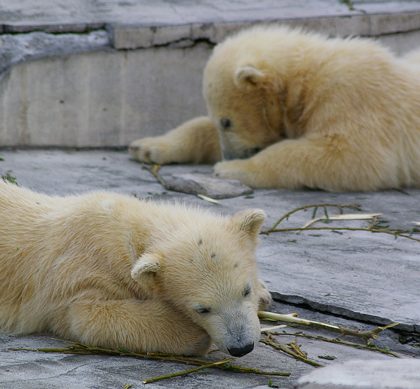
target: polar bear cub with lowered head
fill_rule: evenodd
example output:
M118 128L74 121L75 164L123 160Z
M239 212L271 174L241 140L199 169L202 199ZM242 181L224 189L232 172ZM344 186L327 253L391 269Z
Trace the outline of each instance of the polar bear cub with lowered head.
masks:
M214 163L221 160L223 154L224 161L216 164L214 170L217 177L239 180L255 188L301 189L306 187L334 191L369 191L400 187L420 187L420 53L397 58L379 44L368 39L328 39L323 36L280 27L254 27L232 36L216 46L204 72L203 91L209 116L194 119L162 136L136 140L129 146L132 156L141 161L157 163Z
M77 341L111 347L120 347L139 352L152 352L157 351L189 355L206 355L213 340L221 350L234 356L241 356L250 352L259 341L260 328L257 311L266 307L270 301L269 293L259 278L254 253L259 231L266 217L262 210L244 210L231 217L216 215L206 211L178 204L158 204L121 195L103 192L67 197L50 197L0 181L0 331L15 333L48 332Z

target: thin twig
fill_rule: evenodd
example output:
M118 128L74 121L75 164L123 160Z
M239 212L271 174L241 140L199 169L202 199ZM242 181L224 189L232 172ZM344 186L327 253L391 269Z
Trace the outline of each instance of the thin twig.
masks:
M213 368L230 362L234 360L234 358L230 358L223 360L214 362L203 365L187 370L180 372L173 373L156 377L151 378L143 380L142 383L145 384L151 383L166 379L172 378L174 377L185 376L191 373L199 371L208 368Z
M149 359L181 363L188 365L202 366L209 365L209 361L189 357L185 357L180 355L160 353L139 353L126 350L122 348L114 349L104 347L87 345L77 342L58 340L68 344L65 348L40 348L36 349L16 348L11 348L8 350L17 351L26 351L52 353L74 354L89 355L101 355L126 356L144 359ZM249 368L233 365L220 364L209 367L237 372L263 375L284 376L288 376L292 373L287 372L265 371L257 369Z
M126 356L144 359L150 359L181 363L189 365L198 365L198 366L209 363L209 361L187 357L179 355L162 353L139 353L126 350L122 348L114 349L104 347L87 345L81 343L56 339L55 340L69 344L62 348L40 348L36 349L14 348L10 348L10 350L17 351L26 351L50 353L78 354L87 355L101 355L122 356Z
M294 336L303 337L307 339L314 340L318 340L331 343L340 344L353 347L360 349L365 349L378 352L385 354L390 355L397 358L401 358L401 356L388 350L382 349L371 343L367 345L363 345L355 343L343 341L337 338L333 339L328 338L321 336L313 336L305 334L301 332L295 333L288 333L284 331L282 333L276 332L270 332L271 335L280 336Z
M408 235L403 234L387 230L382 229L362 228L338 227L310 227L306 228L295 228L273 229L266 230L259 233L267 235L272 232L279 232L302 231L321 230L340 231L344 230L351 231L363 231L375 233L383 233L416 241L420 242L420 239L414 238Z
M343 336L347 335L350 336L355 336L363 339L368 344L370 339L377 339L379 333L384 330L395 326L400 323L393 323L384 327L378 327L373 330L365 332L358 330L347 328L341 326L337 326L315 321L304 319L298 318L291 315L284 315L271 312L259 311L258 314L259 318L263 320L280 321L304 325L339 333ZM265 332L263 328L261 332Z
M362 231L376 233L383 233L391 235L395 237L401 237L420 242L420 240L409 235L403 234L403 232L409 232L401 229L385 229L376 226L377 220L376 216L373 216L373 220L368 228L335 227L306 227L313 223L312 221L303 227L289 228L276 228L283 220L288 219L289 216L296 212L310 208L315 208L311 219L315 219L316 213L319 207L324 207L325 218L319 218L330 221L327 211L327 207L338 207L342 215L342 208L358 208L360 211L360 204L350 204L344 205L327 203L325 204L313 204L299 207L285 214L269 229L261 231L260 234L268 235L273 232L295 232L315 230L342 231Z
M284 220L294 213L299 211L302 210L310 208L315 208L315 210L312 219L315 218L316 210L320 207L324 207L324 209L329 206L331 207L335 207L339 208L341 214L343 208L359 208L361 204L349 204L345 205L335 204L325 203L327 204L315 204L299 207L287 213L280 218L270 229L263 232L261 233L266 233L267 235L271 232L274 232L275 228Z
M300 348L297 341L297 337L295 337L295 342L289 343L287 344L292 350L293 351L297 354L304 358L307 358L307 353L303 352Z
M278 343L271 335L272 334L267 334L266 338L264 339L260 339L260 342L264 344L268 345L277 350L282 351L298 360L300 360L304 362L313 366L320 367L324 366L323 364L310 360L288 349L284 346Z
M372 221L368 228L370 230L374 229L378 220L377 217L378 216L374 216L372 219Z
M140 161L145 169L149 171L158 181L164 188L164 189L168 189L165 181L162 176L158 172L161 166L162 165L155 164L151 166L147 164L142 161Z
M247 373L260 375L281 376L289 376L292 374L289 372L281 372L271 371L269 372L257 369L244 367L233 365L224 365L220 367L223 370L227 370L242 373Z

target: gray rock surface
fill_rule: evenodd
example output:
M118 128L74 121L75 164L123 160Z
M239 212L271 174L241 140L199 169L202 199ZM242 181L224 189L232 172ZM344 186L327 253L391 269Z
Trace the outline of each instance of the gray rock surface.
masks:
M301 232L279 232L261 236L257 257L262 278L267 281L276 301L272 310L283 313L297 312L300 317L367 331L379 325L400 320L399 330L385 330L374 342L378 347L391 350L406 358L420 358L419 311L420 292L418 281L420 270L420 242L390 235L358 231L338 231L343 234L320 230ZM220 204L211 204L195 196L166 190L138 163L130 160L126 152L105 151L39 150L0 150L0 175L10 174L19 184L45 193L62 195L97 190L110 190L160 201L178 200L203 206L225 214L231 214L246 208L263 208L268 216L264 229L270 228L280 216L300 206L317 203L360 204L361 210L345 209L344 213L382 213L381 219L392 228L412 229L411 221L420 221L420 190L408 189L405 194L397 191L370 193L337 194L318 191L300 191L255 190L253 194L229 199L219 200ZM49 354L8 350L21 347L29 348L54 347L60 344L49 336L0 334L0 388L123 388L127 384L132 384L133 388L142 387L141 381L146 378L183 370L189 367L176 364L119 357ZM315 368L262 345L247 356L236 360L235 364L266 370L287 371L292 373L290 377L273 377L218 371L198 373L148 385L149 387L222 388L248 388L267 387L269 381L284 388L292 388L300 377L312 372ZM351 360L371 360L396 361L395 357L368 350L298 336L297 341L312 360L331 366ZM161 167L160 173L165 180L175 174L211 174L211 166L182 166L173 165ZM337 334L305 327L292 328L288 327L277 331L327 337L335 340ZM312 209L294 214L279 226L302 226L312 218ZM368 225L369 221L335 221L333 225L360 227ZM281 335L276 338L283 344L292 343L296 341L295 335ZM339 338L343 340L364 344L353 337ZM223 358L222 353L210 354L211 359ZM318 209L318 216L323 216L324 210ZM416 371L407 364L410 374ZM329 208L329 215L335 214L334 209ZM419 233L412 236L420 240Z

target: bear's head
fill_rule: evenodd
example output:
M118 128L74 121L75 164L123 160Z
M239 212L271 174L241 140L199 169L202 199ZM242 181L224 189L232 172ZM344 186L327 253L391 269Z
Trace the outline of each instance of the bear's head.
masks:
M224 159L247 158L284 138L290 131L295 131L301 116L302 106L300 100L303 96L300 87L300 78L306 76L295 69L295 62L299 63L299 32L292 33L283 27L274 29L255 27L233 36L216 46L205 68L203 83L203 92L209 115L219 132Z
M279 95L274 93L265 83L266 77L264 73L255 67L247 65L238 67L235 71L231 71L229 75L224 75L219 69L217 76L212 74L211 66L206 67L204 91L209 116L217 128L219 133L224 160L250 157L270 145L280 140L282 131L281 126L281 119L283 115L279 101Z
M236 356L241 356L250 352L258 344L260 335L260 326L257 314L261 298L265 296L258 273L254 252L258 239L258 234L266 216L262 210L247 210L238 213L230 218L212 216L213 220L206 215L205 220L192 220L167 237L151 251L142 255L135 264L131 274L134 279L141 284L156 288L159 297L178 309L207 331L214 342L223 352Z

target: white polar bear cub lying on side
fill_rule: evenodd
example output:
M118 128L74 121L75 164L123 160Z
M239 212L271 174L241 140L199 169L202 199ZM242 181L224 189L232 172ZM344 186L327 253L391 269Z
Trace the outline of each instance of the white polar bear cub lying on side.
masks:
M77 341L111 347L120 347L139 352L152 352L157 351L189 355L206 355L213 340L221 350L234 356L241 356L250 352L259 341L260 327L256 311L266 308L270 301L269 293L259 278L254 253L259 231L266 217L262 210L245 210L231 217L216 215L206 211L180 205L158 204L121 195L103 192L67 197L50 197L0 181L0 331L15 333L49 332Z

